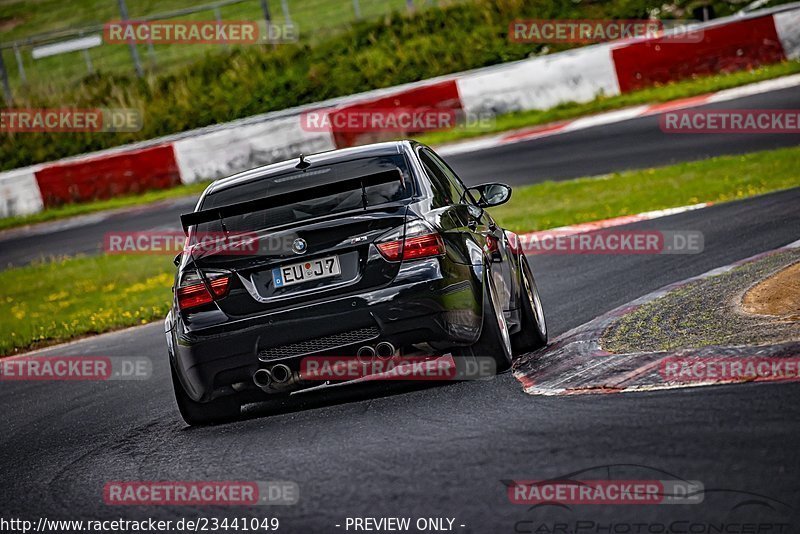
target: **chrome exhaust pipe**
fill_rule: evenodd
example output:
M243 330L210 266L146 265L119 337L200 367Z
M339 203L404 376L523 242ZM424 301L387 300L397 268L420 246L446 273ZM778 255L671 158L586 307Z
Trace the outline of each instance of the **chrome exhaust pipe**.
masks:
M376 353L374 349L370 346L365 345L358 349L356 356L359 361L363 363L367 362L371 362L375 356Z
M391 358L395 352L395 347L391 343L387 342L379 342L375 348L375 352L378 358L382 360L386 360Z
M271 368L271 373L273 381L278 384L283 384L289 381L292 377L292 373L291 369L287 366L283 364L277 364Z
M269 371L265 369L258 369L253 375L253 381L255 385L261 389L265 389L268 388L272 380L272 377Z

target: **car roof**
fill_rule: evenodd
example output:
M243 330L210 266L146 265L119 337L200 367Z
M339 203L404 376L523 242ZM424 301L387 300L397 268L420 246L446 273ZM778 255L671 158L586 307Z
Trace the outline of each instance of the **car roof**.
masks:
M311 164L310 168L321 165L328 165L360 158L402 154L410 148L412 141L403 141L385 142L323 152L303 156L305 161ZM204 195L216 193L223 190L291 170L299 164L300 157L278 162L241 172L231 176L214 181L206 190Z

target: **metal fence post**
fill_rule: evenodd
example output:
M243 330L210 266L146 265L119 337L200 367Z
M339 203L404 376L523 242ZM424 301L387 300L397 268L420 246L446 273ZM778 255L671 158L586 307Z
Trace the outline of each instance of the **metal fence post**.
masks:
M83 52L84 59L87 67L87 70L89 74L93 74L94 71L93 66L90 55L89 54L88 49L84 49Z
M219 6L215 6L213 9L214 16L217 23L217 25L221 27L223 22L222 19L221 12L219 8ZM226 41L223 45L224 48L227 49L229 48L229 45Z
M272 40L271 25L271 17L268 2L268 0L260 0L261 7L263 12L266 23L267 40L270 41ZM276 43L272 41L273 48L276 48Z
M260 0L260 3L268 29L271 23L271 17L269 8L267 0Z
M356 19L360 19L361 17L361 12L359 0L352 0Z
M129 46L134 64L135 70L138 77L143 78L144 74L135 41L129 41ZM118 0L120 15L122 22L127 21L129 17L125 0Z
M14 53L18 68L21 84L27 84L27 79L25 70L24 65L21 54L18 47L16 43L13 46Z
M94 72L92 61L89 53L88 49L82 49L82 53L87 69L88 74L93 74ZM78 34L81 38L84 34L82 31Z
M282 12L283 12L284 20L286 24L290 25L292 24L291 17L287 0L281 0Z

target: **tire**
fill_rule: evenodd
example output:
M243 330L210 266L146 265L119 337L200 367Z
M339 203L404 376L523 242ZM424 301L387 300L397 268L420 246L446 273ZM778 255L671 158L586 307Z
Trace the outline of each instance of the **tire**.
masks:
M521 327L519 331L512 336L514 354L519 355L539 349L547 344L547 330L546 321L539 294L534 278L526 258L521 255L520 261L521 285L520 289Z
M469 348L469 354L476 357L483 357L490 356L495 360L497 374L510 368L513 354L510 336L507 323L491 276L487 274L487 278L484 286L482 327L480 336L477 342Z
M190 425L203 425L229 421L238 417L242 411L238 400L233 396L222 397L205 403L200 403L193 400L186 393L174 369L170 364L173 385L178 409L184 421Z

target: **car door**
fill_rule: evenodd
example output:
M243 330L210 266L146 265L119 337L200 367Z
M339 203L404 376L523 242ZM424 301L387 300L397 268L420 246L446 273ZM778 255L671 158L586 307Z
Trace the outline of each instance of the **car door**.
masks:
M472 237L486 252L491 262L490 269L497 289L506 311L515 307L516 294L514 288L515 265L505 244L505 237L502 230L495 222L487 211L476 206L475 200L453 170L436 154L426 147L421 147L420 152L420 158L428 173L437 175L437 179L445 182L444 186L448 189L455 206L454 212L462 224L463 231L470 233Z

